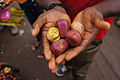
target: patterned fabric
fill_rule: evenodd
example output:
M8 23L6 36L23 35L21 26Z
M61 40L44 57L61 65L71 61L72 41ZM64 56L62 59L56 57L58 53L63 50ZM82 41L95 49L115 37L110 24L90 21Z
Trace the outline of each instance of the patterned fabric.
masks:
M43 13L43 9L38 5L36 4L34 0L28 0L26 3L22 4L20 4L20 6L24 11L31 25L33 24L41 13ZM40 41L42 38L42 34L41 36L42 31L41 30L37 36L37 40Z

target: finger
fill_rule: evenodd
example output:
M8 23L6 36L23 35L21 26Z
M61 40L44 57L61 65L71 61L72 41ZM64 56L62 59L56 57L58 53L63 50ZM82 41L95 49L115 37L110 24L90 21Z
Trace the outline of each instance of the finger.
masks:
M78 47L71 49L65 52L64 54L66 54L65 59L67 61L69 61L75 57L79 54L79 51L77 49ZM80 48L83 49L83 47Z
M63 54L66 54L65 59L67 61L68 61L75 57L79 54L80 51L84 50L84 47L80 46L72 49L70 49ZM77 22L83 23L82 22L82 20L81 22L82 18L81 15L82 17L82 12L81 12L77 14L72 23ZM88 24L86 25L90 25L92 24ZM77 49L80 48L79 50Z
M48 27L54 27L56 25L53 23L48 23L43 26L50 28Z
M67 21L71 24L71 22L70 18L66 13L65 17Z
M37 19L33 25L33 30L34 30L32 34L35 38L36 37L38 33L39 33L42 26L46 23L47 23L46 15L45 17L42 13Z
M49 68L50 70L54 70L56 67L55 56L52 56L51 60L48 62Z
M94 23L97 28L104 30L109 30L110 28L110 24L107 22L106 22L103 20L99 18L95 18Z
M62 15L61 17L61 15L57 15L56 17L52 15L56 15L57 13L58 12L54 13L50 13L50 12L46 13L48 12L41 14L38 18L33 25L34 31L32 34L34 37L37 36L38 32L39 34L40 29L44 24L48 23L52 23L56 24L56 21L60 19L66 19L70 24L71 22L69 16L66 14L61 13ZM49 15L47 14L49 13ZM38 26L39 26L39 27L38 28ZM60 13L59 13L59 14L60 14Z
M35 38L37 35L40 31L39 25L37 24L36 24L34 29L32 29L32 34Z
M85 38L87 39L83 39L83 40L80 46L77 47L72 49L73 50L70 50L64 53L65 54L66 54L65 60L68 61L72 59L78 55L79 54L86 49L86 48L90 43L92 41L92 37L94 36L90 35L88 35L90 36L89 39L87 38L88 36L84 37ZM88 34L90 33L85 33L85 35Z
M77 21L80 22L81 22L81 18L82 12L81 12L77 14L72 23Z
M97 32L97 28L95 26L91 28L90 27L91 26L93 26L89 23L87 23L86 22L85 27L88 26L90 26L87 28L85 28L85 30L83 38L81 45L77 47L67 51L68 52L63 53L66 54L65 60L68 61L74 58L75 57L87 48L87 47L93 40L93 38L94 40Z
M49 14L49 20L48 18L47 22L56 24L56 20L57 21L61 19L64 19L68 21L70 24L71 22L70 18L67 14L59 13L61 12L57 12L55 13ZM57 14L57 13L61 15L54 16L52 16Z
M56 62L57 64L61 64L64 60L65 58L65 54L62 54L56 58Z
M58 65L55 67L56 68L50 71L54 74L58 71Z
M50 45L48 39L47 41L47 36L46 38L48 28L44 27L42 33L42 41L43 45L44 53L46 60L48 60L49 61L52 57L52 53Z

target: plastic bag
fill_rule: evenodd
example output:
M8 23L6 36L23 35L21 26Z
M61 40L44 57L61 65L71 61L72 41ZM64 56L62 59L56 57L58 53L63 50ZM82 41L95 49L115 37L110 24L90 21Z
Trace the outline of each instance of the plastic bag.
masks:
M13 26L13 27L17 26L21 26L22 24L22 18L27 19L23 10L20 9L15 7L10 7L2 11L2 14L0 16L4 18L0 18L0 25L5 26ZM3 13L7 13L5 14L3 16ZM6 16L9 14L9 17Z

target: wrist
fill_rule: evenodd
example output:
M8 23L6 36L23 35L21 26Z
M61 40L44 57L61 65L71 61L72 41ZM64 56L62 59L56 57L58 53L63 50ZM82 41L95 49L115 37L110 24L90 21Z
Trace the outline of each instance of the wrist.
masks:
M36 3L40 6L45 9L48 9L50 5L55 3L60 4L62 3L58 0L35 0Z
M64 13L67 13L68 11L66 7L64 5L56 3L54 3L50 5L47 10L48 10L52 9L60 11Z
M63 8L59 6L57 6L52 9L65 13L67 13L67 11Z

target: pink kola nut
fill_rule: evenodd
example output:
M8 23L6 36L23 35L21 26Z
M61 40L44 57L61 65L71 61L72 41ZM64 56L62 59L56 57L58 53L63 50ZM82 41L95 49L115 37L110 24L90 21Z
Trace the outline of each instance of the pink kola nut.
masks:
M60 39L62 40L59 40L55 42L51 45L51 48L53 52L56 56L58 56L64 52L68 47L68 42L64 39Z
M0 13L0 18L1 20L10 19L11 15L10 9L5 9L1 12Z
M81 38L81 34L77 31L75 30L71 30L67 32L66 35L66 39L71 46L79 46L81 43L82 39Z
M63 19L62 19L60 20L59 20L56 22L57 26L58 27L60 31L60 35L61 37L65 37L66 36L66 32L70 30L70 25L68 21Z

